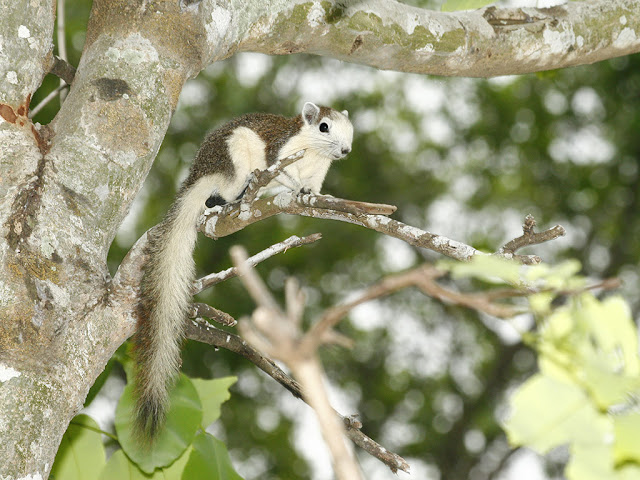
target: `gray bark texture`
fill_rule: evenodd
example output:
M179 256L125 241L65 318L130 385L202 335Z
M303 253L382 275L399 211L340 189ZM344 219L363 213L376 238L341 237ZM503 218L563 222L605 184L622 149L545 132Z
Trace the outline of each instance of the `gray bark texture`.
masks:
M387 69L445 75L486 76L542 70L592 62L639 51L640 4L631 0L578 1L550 9L487 9L471 12L444 13L422 10L389 0L338 1L242 0L94 0L85 45L69 95L51 125L34 125L28 117L30 99L53 64L52 46L56 0L0 0L0 256L0 480L43 479L49 475L60 440L72 417L81 409L88 391L112 354L135 330L134 306L139 275L139 254L134 251L125 259L114 279L110 277L105 260L110 245L142 184L161 144L185 81L209 64L243 50L270 54L313 53Z

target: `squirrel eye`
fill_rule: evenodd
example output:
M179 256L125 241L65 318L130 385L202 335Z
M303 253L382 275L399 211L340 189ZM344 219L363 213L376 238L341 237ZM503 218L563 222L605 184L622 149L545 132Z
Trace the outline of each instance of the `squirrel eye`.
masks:
M319 130L324 133L328 132L329 131L329 127L327 123L324 122L319 125Z

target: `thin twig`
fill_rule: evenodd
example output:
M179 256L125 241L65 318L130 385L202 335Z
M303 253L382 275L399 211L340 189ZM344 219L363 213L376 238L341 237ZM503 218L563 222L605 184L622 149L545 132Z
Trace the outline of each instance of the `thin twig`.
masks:
M271 246L248 259L249 264L253 267L258 264L277 254L285 252L289 249L313 243L321 239L323 237L319 232L305 237L292 236L285 240ZM239 274L234 266L220 272L210 274L195 281L192 290L192 294L197 294L210 287L228 279L236 277Z
M32 118L54 98L63 90L66 88L68 88L67 85L61 85L54 90L50 93L35 107L29 112L29 118Z
M495 468L491 471L487 477L487 480L492 480L498 477L503 471L507 464L514 454L520 451L522 447L521 446L517 446L508 450L502 457Z
M322 341L323 336L354 308L361 304L374 299L391 294L402 289L412 286L419 288L424 294L436 299L483 312L499 318L510 318L523 311L514 307L492 302L491 292L472 294L452 291L441 286L436 280L446 274L446 271L440 270L429 264L424 264L414 269L385 278L368 288L354 299L326 310L319 320L313 324L304 340L317 347ZM535 293L534 291L520 293L524 295ZM507 295L504 291L500 295Z
M319 345L326 334L346 315L356 307L364 303L380 297L385 296L409 286L415 285L416 281L416 275L417 269L404 273L387 277L368 288L354 299L344 304L333 307L325 311L319 320L313 324L304 340L308 342L315 348Z
M229 314L204 303L192 303L189 318L208 318L222 325L233 327L237 324L237 321Z
M507 288L490 290L483 293L489 301L493 301L508 298L523 297L538 293L554 293L559 296L571 296L593 290L599 290L608 291L620 288L621 282L620 278L613 277L605 279L596 283L573 289L563 289L559 290L555 288L537 288L525 286L520 289L513 289Z
M525 309L520 309L512 306L491 302L492 298L486 293L463 293L450 290L443 287L435 281L442 272L434 267L427 265L423 265L420 269L420 274L416 279L416 285L424 294L441 301L465 307L491 315L498 318L511 318L520 313L524 313Z
M48 72L54 75L63 80L67 85L71 85L75 76L76 70L68 61L62 59L54 54L51 67Z
M566 233L565 229L560 224L553 227L542 232L536 233L534 229L536 222L533 216L529 214L525 218L525 222L523 225L523 235L512 240L503 246L498 252L500 254L515 254L516 251L524 247L543 243L565 235Z
M63 61L67 62L66 36L65 35L65 0L58 0L57 5L57 37L58 55ZM66 92L64 89L60 91L60 104L64 102L66 96ZM66 83L62 78L60 81L60 86L63 87Z
M230 253L232 259L235 267L238 273L243 279L243 284L251 296L258 305L276 312L279 314L284 315L282 311L265 284L252 267L247 263L248 257L245 250L240 247L236 246L231 248Z
M306 402L300 384L276 365L274 362L237 335L220 329L201 319L197 319L186 322L186 338L208 344L218 348L222 348L242 356L279 383L295 397L301 399ZM358 426L345 417L340 416L347 427L347 437L365 451L388 466L395 473L398 469L409 473L409 466L403 458L383 447L363 433Z
M346 200L327 195L303 194L298 196L297 202L301 205L329 210L337 210L341 212L357 215L365 214L368 215L378 215L387 216L395 213L397 207L393 205L371 203L351 200Z
M279 383L297 398L302 398L302 390L299 384L278 367L273 361L240 337L240 336L218 328L202 319L197 318L186 322L185 334L187 338L216 347L225 349L242 356L251 362L260 369Z
M284 173L285 168L303 158L306 152L305 148L283 159L278 159L275 163L264 170L258 170L254 171L245 192L242 197L241 202L242 205L249 205L255 200L260 190L268 185L280 175Z

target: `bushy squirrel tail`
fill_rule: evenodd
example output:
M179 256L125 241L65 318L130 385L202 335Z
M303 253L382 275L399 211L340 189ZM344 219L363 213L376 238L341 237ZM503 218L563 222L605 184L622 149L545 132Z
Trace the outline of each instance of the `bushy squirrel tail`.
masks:
M134 340L134 351L136 363L135 396L135 431L140 438L151 442L163 426L169 405L169 393L176 380L181 363L181 347L184 336L184 326L192 296L191 290L195 272L193 253L197 237L196 222L204 207L205 197L187 189L180 193L161 224L148 233L147 256L140 288L140 299L137 310L138 316L138 325Z

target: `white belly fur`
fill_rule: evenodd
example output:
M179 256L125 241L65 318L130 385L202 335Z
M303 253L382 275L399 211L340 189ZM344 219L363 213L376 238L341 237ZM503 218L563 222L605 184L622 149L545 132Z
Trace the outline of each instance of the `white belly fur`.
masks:
M308 147L313 141L301 132L301 133L290 139L283 147L280 154L280 159L284 158L306 148L305 156L293 164L285 168L285 171L298 185L291 185L291 180L281 175L277 180L284 185L294 190L300 190L302 187L308 189L315 193L319 193L332 160L327 156L319 154L317 150Z
M229 138L227 142L230 156L235 169L235 175L231 178L220 179L217 193L227 201L231 201L235 200L244 188L248 177L254 170L258 169L262 170L267 168L265 148L266 144L254 131L246 127L238 127Z

